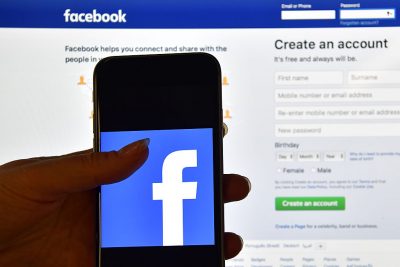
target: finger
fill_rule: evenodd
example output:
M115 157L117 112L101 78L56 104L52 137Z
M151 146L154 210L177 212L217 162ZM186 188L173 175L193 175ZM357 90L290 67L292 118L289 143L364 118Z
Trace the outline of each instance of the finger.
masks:
M251 188L251 184L248 178L235 174L224 174L223 177L223 198L225 203L236 201L243 199L249 194Z
M71 193L89 190L103 184L107 184L117 182L129 176L143 164L148 156L148 139L143 139L127 146L118 151L90 153L84 154L62 156L21 167L21 169L13 169L14 175L14 179L9 179L9 182L15 183L14 186L30 193L29 196L35 199L39 197L40 200L52 201ZM20 175L21 171L24 175Z
M224 233L224 253L225 259L229 259L234 257L239 254L239 253L242 249L243 245L243 241L241 237L233 233Z
M38 157L26 159L22 159L9 162L2 165L0 167L2 170L20 166L33 163L44 160L53 159L61 156L50 156L48 157ZM85 154L89 153L93 151L92 149L90 149L82 151L74 152L63 156L69 156L76 155Z

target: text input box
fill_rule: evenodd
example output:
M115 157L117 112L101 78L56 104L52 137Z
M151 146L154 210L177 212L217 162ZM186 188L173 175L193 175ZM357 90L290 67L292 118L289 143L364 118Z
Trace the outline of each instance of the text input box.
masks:
M275 89L275 99L276 103L310 103L331 102L333 103L340 102L400 102L400 88L393 88L389 89L383 88L368 89L362 88L341 89L336 88L332 89Z
M395 14L396 10L392 8L388 9L344 9L340 10L340 12L339 16L341 20L350 19L395 19L396 15Z
M280 85L302 85L331 84L343 84L343 72L339 71L316 71L314 72L275 72L275 84Z
M280 120L345 120L354 119L358 120L360 119L364 120L369 119L400 119L400 105L395 106L301 106L279 107L275 108L275 119Z
M281 11L281 19L284 20L332 20L336 19L336 14L335 10L284 10L286 11Z
M386 71L350 71L348 74L348 83L351 84L399 84L400 82L400 71L394 70L388 70Z
M275 124L275 136L278 137L381 137L385 136L387 137L400 136L400 123L386 124L388 123L379 123L361 124L363 123L351 124L347 124Z

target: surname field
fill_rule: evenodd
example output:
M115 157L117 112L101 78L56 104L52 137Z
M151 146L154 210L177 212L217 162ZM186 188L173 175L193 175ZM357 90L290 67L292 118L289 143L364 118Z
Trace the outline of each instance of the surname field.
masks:
M348 83L356 85L361 84L400 84L400 71L396 70L383 70L381 71L350 71L348 74Z

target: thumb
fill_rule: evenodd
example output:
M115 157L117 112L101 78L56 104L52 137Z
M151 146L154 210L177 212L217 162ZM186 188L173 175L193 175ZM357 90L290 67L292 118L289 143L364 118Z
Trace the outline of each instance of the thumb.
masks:
M26 165L19 168L13 168L11 172L11 176L8 182L8 187L14 184L14 188L23 192L33 199L45 201L52 201L71 193L86 191L102 185L120 181L127 177L137 170L146 161L149 152L148 149L149 139L143 139L130 144L117 151L107 152L94 152L86 154L82 154L68 155L49 159Z

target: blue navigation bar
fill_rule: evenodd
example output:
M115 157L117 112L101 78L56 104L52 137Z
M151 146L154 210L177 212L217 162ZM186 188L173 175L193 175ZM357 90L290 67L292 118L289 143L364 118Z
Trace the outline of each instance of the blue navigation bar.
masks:
M400 8L400 1L386 0L362 0L358 1L322 0L305 0L305 2L281 0L174 0L167 1L163 0L128 0L95 0L89 1L67 0L3 0L0 9L0 27L37 28L191 28L315 28L338 27L389 27L400 26L397 14Z

